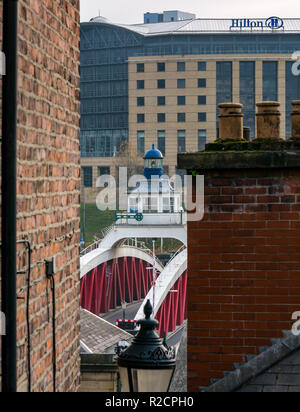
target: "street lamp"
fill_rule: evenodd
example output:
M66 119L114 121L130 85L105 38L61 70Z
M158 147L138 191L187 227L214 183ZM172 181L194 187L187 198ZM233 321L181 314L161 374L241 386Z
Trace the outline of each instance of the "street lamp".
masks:
M156 320L150 318L153 310L149 299L144 307L145 319L140 320L136 323L141 326L139 333L134 339L131 345L124 351L119 354L118 359L118 364L123 392L168 392L175 369L176 363L175 350L171 347L167 347L162 344L154 329L160 325Z

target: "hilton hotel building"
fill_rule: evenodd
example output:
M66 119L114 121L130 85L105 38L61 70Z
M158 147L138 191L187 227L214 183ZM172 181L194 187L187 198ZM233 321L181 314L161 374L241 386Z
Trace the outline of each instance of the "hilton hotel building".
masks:
M300 99L300 75L293 74L292 67L300 69L295 52L299 51L298 58L300 62L300 18L282 19L277 17L248 19L198 19L192 14L176 12L146 13L144 24L126 25L112 23L102 17L96 17L89 22L81 24L81 150L84 187L94 187L97 177L102 174L115 174L116 157L121 143L127 140L141 156L154 143L164 154L166 171L170 176L176 172L177 153L203 150L206 142L215 140L217 134L218 104L225 102L241 102L244 106L244 126L251 128L251 136L255 138L255 115L257 102L273 100L281 102L282 121L281 132L283 138L291 135L291 100Z

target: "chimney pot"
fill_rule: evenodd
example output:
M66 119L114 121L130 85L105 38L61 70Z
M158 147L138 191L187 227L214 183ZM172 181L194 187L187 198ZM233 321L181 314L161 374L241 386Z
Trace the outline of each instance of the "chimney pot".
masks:
M280 108L280 103L276 102L266 101L267 102L257 103L257 112L256 116L257 122L257 139L280 139L280 115L281 117Z
M294 101L292 101L292 109L293 107L292 114L292 138L296 138L299 139L300 137L300 100Z
M222 140L243 140L243 120L244 116L242 112L243 105L235 103L221 103L218 107L220 108L219 123L219 138Z

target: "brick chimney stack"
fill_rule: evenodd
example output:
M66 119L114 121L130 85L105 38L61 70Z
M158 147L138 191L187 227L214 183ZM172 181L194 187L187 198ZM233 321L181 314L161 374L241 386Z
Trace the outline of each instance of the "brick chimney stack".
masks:
M280 102L272 102L270 101L268 102L257 103L257 107L258 111L256 115L257 125L257 139L280 139L280 115L281 117L280 108Z
M178 154L178 168L187 170L190 175L205 175L205 214L201 221L188 223L188 386L190 391L198 391L200 386L208 387L216 380L224 378L224 372L234 371L237 364L245 364L250 356L255 357L259 355L261 347L272 347L271 339L283 337L283 330L291 330L293 322L292 317L293 312L299 311L300 290L300 139L300 101L293 101L292 139L280 140L280 105L276 102L265 102L257 104L257 138L250 142L242 140L243 121L242 104L220 104L220 139L206 145L205 152Z
M293 112L292 113L292 138L298 139L299 137L300 139L300 101L292 101Z
M219 131L221 140L243 140L243 120L244 116L242 112L243 104L228 103L224 103L219 105L220 110L219 121Z

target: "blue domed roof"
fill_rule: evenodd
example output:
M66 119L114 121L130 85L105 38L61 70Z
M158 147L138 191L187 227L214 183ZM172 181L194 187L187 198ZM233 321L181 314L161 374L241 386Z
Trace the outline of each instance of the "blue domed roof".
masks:
M157 149L155 149L155 145L153 144L151 149L147 151L144 157L144 159L163 159L163 156L161 152Z

